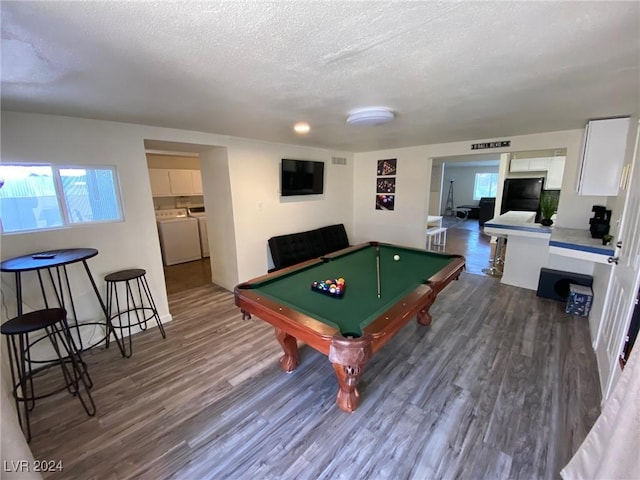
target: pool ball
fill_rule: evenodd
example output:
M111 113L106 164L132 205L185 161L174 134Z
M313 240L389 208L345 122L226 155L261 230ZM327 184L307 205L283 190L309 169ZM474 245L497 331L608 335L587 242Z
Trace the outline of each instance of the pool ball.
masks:
M393 258L395 261L399 261L400 257L400 256L396 254L396 255L393 256Z

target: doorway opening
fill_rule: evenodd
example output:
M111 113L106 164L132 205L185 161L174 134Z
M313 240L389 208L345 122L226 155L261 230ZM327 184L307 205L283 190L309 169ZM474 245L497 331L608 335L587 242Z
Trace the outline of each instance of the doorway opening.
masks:
M212 222L206 217L205 200L207 194L202 181L201 152L213 148L209 146L149 140L145 140L145 149L157 226L158 238L160 245L166 290L168 296L212 283L212 270L208 230Z

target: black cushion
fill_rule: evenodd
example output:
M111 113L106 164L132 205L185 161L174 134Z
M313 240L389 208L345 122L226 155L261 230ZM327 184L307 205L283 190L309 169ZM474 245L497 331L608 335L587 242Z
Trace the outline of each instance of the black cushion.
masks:
M310 258L314 258L319 257L327 253L326 245L322 233L322 229L316 229L304 233L306 234L309 250Z
M279 269L293 265L311 258L309 246L306 234L303 232L299 233L278 236L270 238L268 242L271 252L275 268Z
M277 236L270 238L268 242L274 266L269 272L283 268L330 253L348 247L349 243L345 228L343 224L337 224L317 229L298 233Z
M326 250L324 254L329 253L345 248L349 247L349 240L345 228L343 224L338 224L329 226L320 229L323 237Z

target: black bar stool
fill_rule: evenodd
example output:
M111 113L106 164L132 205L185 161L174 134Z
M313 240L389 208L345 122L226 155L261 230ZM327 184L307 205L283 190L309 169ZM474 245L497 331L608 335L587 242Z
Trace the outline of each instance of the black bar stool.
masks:
M86 366L74 345L69 329L66 310L62 308L52 308L30 312L9 320L0 326L0 333L6 336L8 348L12 382L12 393L15 401L20 425L27 437L27 441L31 441L31 432L29 414L35 406L35 401L47 397L65 389L74 396L78 397L87 414L91 416L95 415L96 408L90 393L92 382ZM34 387L34 375L56 366L60 366L65 385L60 388L46 393L36 394ZM45 339L49 340L57 358L45 361L39 361L32 358L32 347ZM29 334L44 330L45 335L30 342Z
M119 319L115 323L111 322L115 329L128 330L128 350L123 338L125 357L129 358L132 353L132 339L131 328L136 325L142 330L147 330L147 321L155 319L163 338L167 337L159 316L146 279L146 269L128 269L119 271L107 275L103 278L107 284L107 317L109 321ZM122 311L118 290L118 284L124 282L124 293L126 301L126 308ZM134 294L134 289L131 284L137 285L137 298ZM126 325L122 322L126 318Z

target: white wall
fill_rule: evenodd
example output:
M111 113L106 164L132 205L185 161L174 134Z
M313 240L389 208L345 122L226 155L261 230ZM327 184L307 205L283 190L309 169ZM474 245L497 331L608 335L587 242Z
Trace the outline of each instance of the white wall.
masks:
M88 261L101 293L105 292L104 275L123 268L144 267L160 315L165 322L170 320L160 251L144 146L144 139L199 145L206 207L215 220L209 229L213 280L229 290L238 282L267 272L267 239L271 236L342 222L352 237L353 205L352 201L353 167L352 155L346 152L254 142L206 133L48 115L2 112L2 162L102 165L115 165L118 171L125 215L123 222L20 234L4 235L0 238L0 257L4 259L49 249L80 247L94 247L100 254ZM279 166L280 158L297 158L325 161L325 193L320 196L279 198ZM80 264L68 267L79 319L102 320L101 311ZM1 278L2 293L6 306L2 311L2 322L16 313L14 276L3 272ZM42 308L35 275L23 274L25 311ZM331 156L347 157L347 166L330 165ZM8 426L12 421L4 408L1 423ZM6 368L2 368L3 382L9 375ZM12 431L12 439L21 433Z
M164 283L164 277L147 168L144 139L200 145L204 188L208 211L216 212L210 231L211 238L213 275L222 286L231 289L236 283L265 273L267 269L267 239L274 235L294 232L334 223L343 223L351 235L353 206L352 202L353 166L352 155L346 152L273 144L198 132L47 115L2 112L2 162L28 162L64 164L114 165L118 168L126 221L113 224L82 226L78 228L2 236L2 259L47 249L81 247L97 248L100 254L88 262L100 288L104 292L103 276L121 268L144 267L162 319L170 320ZM325 194L316 196L280 198L279 193L279 163L282 157L325 161ZM78 313L81 318L96 319L101 317L91 289L70 267L70 275L76 278L73 291L86 311ZM2 274L2 289L8 303L14 298L13 276ZM32 283L23 294L33 308L39 308ZM347 157L347 166L331 165L331 156ZM15 312L15 304L8 306L10 312Z
M267 239L272 236L302 231L336 223L343 223L351 240L353 217L352 187L354 183L352 154L308 148L246 141L235 139L229 143L229 163L235 222L235 230L238 249L238 272L240 282L267 272ZM325 189L322 195L280 197L279 174L281 158L325 161ZM331 165L331 156L347 157L347 165ZM204 192L208 202L208 191Z
M499 169L497 166L493 167L489 166L470 166L460 167L453 165L450 166L445 163L444 170L444 176L443 187L441 202L441 214L445 213L447 199L451 180L454 180L453 186L454 194L454 202L453 207L464 205L479 205L479 199L473 200L473 192L475 184L475 177L476 173L498 173Z
M103 279L105 274L124 268L145 268L148 272L147 277L161 316L165 321L170 319L167 305L158 237L154 220L153 206L140 127L132 128L128 125L70 118L2 112L2 162L19 162L50 163L58 165L115 165L118 171L125 216L124 222L80 226L43 232L3 235L1 257L5 259L43 250L83 247L98 248L99 255L87 261L101 290L105 291ZM74 297L80 309L78 317L94 321L103 317L92 289L85 276L82 266L79 262L68 267L72 282ZM23 293L26 311L43 307L33 274L23 274L24 281L28 284ZM11 317L16 312L14 279L12 274L2 273L2 291Z
M467 155L471 153L471 144L501 139L479 139L466 142L458 142L358 153L354 154L354 177L359 180L354 184L354 233L356 241L375 240L398 243L419 248L424 244L423 234L427 217L432 158ZM606 201L603 197L589 197L576 195L575 189L579 155L584 129L508 137L512 144L509 148L495 149L492 153L505 153L523 151L567 148L567 159L556 225L568 228L588 228L592 205ZM395 211L376 211L374 205L376 166L377 159L398 158ZM444 185L443 190L447 190L448 186Z
M431 175L428 214L434 216L441 215L441 205L446 205L440 201L443 188L443 179L444 167L441 165L433 165Z

